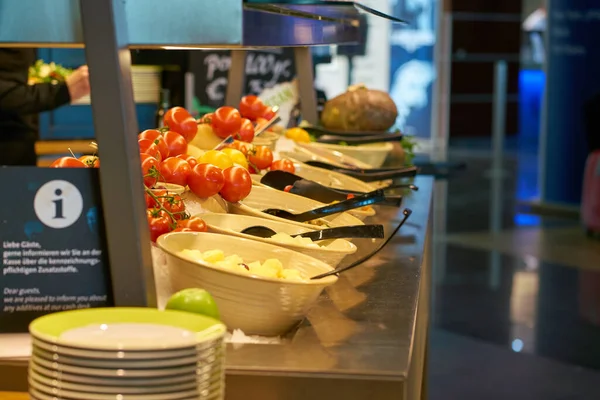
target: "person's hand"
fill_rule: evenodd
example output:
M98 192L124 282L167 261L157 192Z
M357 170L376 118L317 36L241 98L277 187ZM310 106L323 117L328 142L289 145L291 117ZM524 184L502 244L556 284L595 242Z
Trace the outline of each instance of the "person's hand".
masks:
M86 96L90 93L89 72L87 66L82 66L76 70L71 74L67 77L65 82L67 86L72 102L80 99Z

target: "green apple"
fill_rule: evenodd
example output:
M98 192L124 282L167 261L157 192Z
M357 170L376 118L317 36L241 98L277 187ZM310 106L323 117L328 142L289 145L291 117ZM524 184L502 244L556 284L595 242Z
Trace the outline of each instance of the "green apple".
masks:
M166 307L169 310L176 310L189 312L203 315L217 319L220 319L218 308L213 298L210 293L203 289L195 288L189 288L178 292L172 295L168 301Z

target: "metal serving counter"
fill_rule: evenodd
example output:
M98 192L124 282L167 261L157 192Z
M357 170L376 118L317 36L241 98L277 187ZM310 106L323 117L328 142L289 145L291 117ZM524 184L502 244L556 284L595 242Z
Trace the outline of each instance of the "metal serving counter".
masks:
M430 287L430 234L433 179L429 177L417 177L416 184L421 189L406 196L403 206L412 209L413 213L407 222L379 254L364 264L342 274L338 282L327 290L304 323L282 345L229 345L227 356L227 399L295 400L304 399L419 399L425 397L424 389L426 380L426 356ZM388 235L401 219L401 208L379 207L377 214L367 223L383 223ZM344 263L348 263L373 249L374 244L355 239L359 251L351 258L344 259Z
M310 313L308 319L281 344L229 344L227 351L227 400L359 399L425 399L426 367L426 356L430 287L430 253L429 233L431 222L433 179L428 177L417 177L415 184L421 189L407 195L403 206L412 209L413 213L405 225L380 253L364 264L342 274L338 282L327 291ZM27 361L0 361L0 390L26 391ZM401 208L380 207L370 223L383 223L388 235L401 219ZM355 239L359 252L345 260L348 264L374 248L374 242Z

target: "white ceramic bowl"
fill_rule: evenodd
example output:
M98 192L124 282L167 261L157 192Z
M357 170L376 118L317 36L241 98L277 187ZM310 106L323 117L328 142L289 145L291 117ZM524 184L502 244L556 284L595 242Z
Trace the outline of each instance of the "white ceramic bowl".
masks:
M303 282L296 282L245 275L226 270L201 261L192 261L179 255L183 249L196 249L202 251L221 249L228 255L236 254L248 262L259 261L263 262L271 257L281 261L285 268L291 268L299 270L309 277L332 270L330 266L321 261L306 255L281 247L253 240L212 233L178 232L161 236L156 243L166 254L173 290L177 291L193 287L203 288L212 294L219 308L222 321L231 329L240 329L247 334L274 336L284 334L304 318L325 287L337 282L337 276L330 276L322 279Z
M290 235L298 234L307 232L311 230L292 224L283 222L268 220L261 218L243 215L221 214L205 214L201 216L208 226L209 231L224 234L230 235L272 244L287 248L302 253L320 260L334 268L340 263L345 256L355 253L357 251L357 247L349 241L340 239L336 240L328 240L317 243L322 247L318 248L297 244L285 244L269 238L262 238L242 233L243 229L253 226L264 226L270 228L279 233L286 233Z
M347 146L332 144L327 144L314 142L307 145L314 148L326 149L332 151L336 151L359 160L369 165L373 168L378 168L383 165L387 157L393 149L393 144L388 142L380 143L374 143L355 146Z
M299 162L294 162L296 170L296 175L300 176L306 179L322 184L322 185L334 188L345 189L344 185L347 179L355 180L345 175L319 168L309 166ZM366 209L357 209L348 211L348 213L363 221L368 217L374 216L377 213L373 207ZM251 174L253 185L274 190L276 190L260 182L263 175ZM346 190L354 190L368 192L375 189L371 189L370 186L363 182L356 180L357 182L364 185L360 185L361 189L355 189L351 188ZM303 176L298 173L300 171L307 171L303 168L304 166L311 170ZM332 186L332 183L336 183L338 186Z
M346 212L329 216L322 219L326 221L328 226L322 226L305 223L296 222L277 217L261 211L270 208L277 208L286 210L292 212L299 213L325 206L324 204L308 198L285 192L257 186L253 186L251 192L248 197L241 201L230 205L230 210L235 214L248 215L298 225L310 229L314 229L331 227L361 225L362 221Z

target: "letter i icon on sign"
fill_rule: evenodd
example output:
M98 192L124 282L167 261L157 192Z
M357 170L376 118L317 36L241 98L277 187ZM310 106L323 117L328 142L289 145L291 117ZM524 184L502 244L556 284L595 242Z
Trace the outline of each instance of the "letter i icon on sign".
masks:
M63 214L63 198L59 197L62 195L62 191L59 187L55 190L55 194L58 198L52 201L54 202L55 208L54 219L63 219L65 218Z
M41 186L36 193L34 201L34 208L37 218L45 225L51 228L60 229L68 227L72 225L80 218L83 208L83 198L78 188L68 181L60 180L53 180Z

